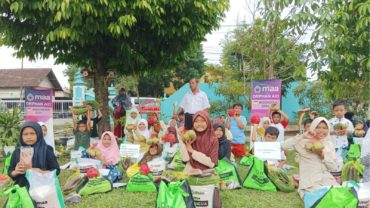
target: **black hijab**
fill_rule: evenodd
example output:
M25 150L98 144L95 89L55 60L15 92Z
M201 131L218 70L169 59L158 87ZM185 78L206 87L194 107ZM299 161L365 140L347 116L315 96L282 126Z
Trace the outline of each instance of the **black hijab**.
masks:
M46 170L47 166L46 165L46 161L47 149L50 148L53 152L53 148L46 143L43 136L43 132L41 127L37 122L31 121L27 121L22 125L20 135L19 141L21 146L25 147L30 145L25 144L22 138L22 134L24 129L27 127L31 127L36 131L37 139L36 143L32 146L34 149L32 161L32 167L35 168L39 168L42 170Z
M365 121L362 117L357 117L355 118L353 124L354 122L354 128L358 122L361 122L363 125L363 131L364 129L365 133L364 137L368 131L368 127L366 122Z
M231 146L230 141L226 138L225 133L225 126L221 123L218 122L218 123L213 124L213 129L215 130L219 127L221 127L223 132L223 133L222 137L218 139L219 141L219 145L218 156L219 160L221 160L225 157L228 157L226 158L230 159L231 153Z
M127 110L129 110L132 105L130 98L126 93L123 95L120 94L121 90L122 90L126 91L124 87L120 87L119 90L118 94L112 101L112 103L114 107L119 106L125 108Z
M349 120L354 124L353 122L353 118L354 114L353 112L348 112L346 113L345 113L344 117Z

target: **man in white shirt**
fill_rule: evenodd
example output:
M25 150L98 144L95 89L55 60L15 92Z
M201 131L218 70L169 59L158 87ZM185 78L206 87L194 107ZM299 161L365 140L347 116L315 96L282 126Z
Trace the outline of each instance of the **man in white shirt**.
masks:
M179 110L178 110L176 114L173 115L172 119L175 119L184 109L185 111L185 130L191 130L193 127L193 116L196 112L204 110L204 111L208 112L208 108L210 108L210 106L208 98L206 94L198 88L199 80L196 78L192 78L189 83L191 89L192 90L185 94L185 95L180 104Z

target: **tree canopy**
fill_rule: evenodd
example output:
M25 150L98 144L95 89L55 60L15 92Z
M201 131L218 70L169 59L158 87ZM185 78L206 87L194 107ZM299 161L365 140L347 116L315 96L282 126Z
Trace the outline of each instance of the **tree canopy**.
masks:
M74 64L92 69L95 74L94 83L96 98L101 104L103 114L108 115L108 91L104 78L108 69L114 69L122 74L141 73L148 71L157 71L173 69L186 61L188 53L203 41L206 34L219 27L219 23L225 15L224 12L229 8L229 0L210 1L206 0L191 1L183 0L134 0L130 1L122 0L49 0L45 1L13 0L0 0L0 29L1 44L16 48L16 57L27 57L31 60L38 58L47 58L51 55L56 58L56 63ZM99 130L110 130L109 119L106 115L99 124Z

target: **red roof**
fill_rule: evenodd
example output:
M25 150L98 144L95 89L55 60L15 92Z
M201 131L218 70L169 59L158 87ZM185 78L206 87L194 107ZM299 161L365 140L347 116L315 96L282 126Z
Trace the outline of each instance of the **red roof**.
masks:
M53 83L55 91L63 91L63 89L57 79L51 68L24 68L23 71L23 87L32 87L39 86L39 84L43 81L46 76L48 76L49 80ZM19 87L21 86L22 74L21 75L22 71L21 69L0 69L0 87Z

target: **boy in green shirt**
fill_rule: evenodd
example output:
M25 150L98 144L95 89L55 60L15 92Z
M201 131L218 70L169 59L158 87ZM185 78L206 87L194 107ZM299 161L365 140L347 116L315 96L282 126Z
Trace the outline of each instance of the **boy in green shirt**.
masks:
M87 113L87 121L85 120L81 120L77 123L76 119L76 115L74 115L72 116L74 125L74 133L75 137L74 150L78 150L80 146L85 147L83 148L88 149L90 146L90 138L91 136L90 125L87 125L88 122L89 124L91 119L90 116L90 111L93 109L90 107ZM73 107L71 107L72 113L73 111Z

